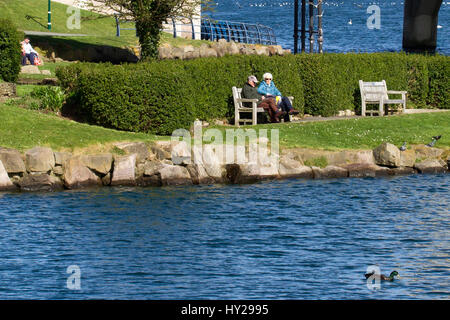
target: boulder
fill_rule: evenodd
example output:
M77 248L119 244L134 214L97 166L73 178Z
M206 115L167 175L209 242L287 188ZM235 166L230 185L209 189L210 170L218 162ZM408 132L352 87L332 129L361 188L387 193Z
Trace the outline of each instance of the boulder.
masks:
M48 172L52 170L55 165L55 159L53 151L49 148L45 147L35 147L25 152L25 160L26 168L28 172Z
M191 162L191 153L190 146L184 141L172 141L171 146L171 159L173 163L177 165L186 164L190 164Z
M144 142L124 142L122 143L118 143L114 145L114 146L123 151L127 154L136 154L136 161L137 163L141 163L148 159L151 155L149 148Z
M422 144L420 145L414 145L412 146L412 150L414 150L416 154L416 158L423 159L428 159L439 158L442 154L444 152L442 149L431 147Z
M377 166L378 165L363 163L356 163L352 164L342 165L340 167L344 168L344 169L348 170L348 176L353 178L358 177L373 177L390 175L392 174L389 168Z
M373 150L373 154L375 159L376 164L384 166L395 167L399 166L401 161L401 152L398 147L390 143L385 142Z
M2 161L0 159L0 191L4 191L16 189L15 185L12 183L4 166L3 165Z
M26 74L41 74L40 70L39 70L38 66L34 65L26 65L21 67L21 73Z
M411 167L397 167L395 168L390 168L392 175L401 175L414 174L415 172L415 170Z
M49 70L41 70L41 74L44 75L51 75L51 71Z
M296 160L292 158L282 157L279 167L279 173L282 178L313 178L313 171L311 167L303 165L302 162Z
M419 173L429 173L433 174L442 173L446 172L446 169L445 164L440 161L436 159L430 159L417 163L416 163L414 167L415 168L417 169Z
M272 159L274 160L264 164L258 163L231 164L225 165L226 171L226 176L228 180L232 183L250 183L258 181L279 178L280 176L279 171L279 167L277 159Z
M228 53L232 55L238 55L240 53L239 48L235 42L231 41L229 44L228 49Z
M191 177L192 182L195 184L212 184L216 181L215 180L207 174L206 170L203 166L202 164L190 164L186 166L186 167Z
M322 179L339 178L343 178L348 177L348 170L345 169L337 166L336 166L331 165L324 168L315 167L311 167L313 172L314 178L315 179Z
M137 156L134 152L134 154L123 156L114 156L114 167L111 181L111 185L135 185L136 183L135 173L136 161Z
M6 171L10 174L21 174L25 172L26 172L26 168L20 152L14 149L2 148L0 148L0 162L1 160Z
M37 174L30 174L21 179L18 183L19 186L22 191L54 191L63 189L63 184L61 180L56 177L50 175L46 173L39 173Z
M56 165L63 166L65 162L66 161L73 156L71 155L73 154L66 152L54 152L55 164Z
M102 185L101 179L97 176L87 167L83 164L81 157L77 156L69 159L65 162L63 180L64 178L64 184L67 188L72 189L77 188L94 185Z
M400 160L398 164L398 167L414 167L415 162L416 158L416 154L414 150L413 150L407 149L409 150L401 151L400 154Z
M223 165L223 159L220 159L218 154L214 150L214 145L204 145L201 159L198 157L195 158L197 164L202 164L208 175L213 178L217 182L222 182L226 173L226 171ZM196 152L195 147L193 152Z
M82 157L82 160L85 165L96 173L103 176L104 175L108 174L111 170L112 167L113 155L108 153L109 154L87 155Z
M167 165L160 169L159 172L161 178L161 182L163 186L178 185L189 185L193 184L191 177L188 171L185 167L173 165Z

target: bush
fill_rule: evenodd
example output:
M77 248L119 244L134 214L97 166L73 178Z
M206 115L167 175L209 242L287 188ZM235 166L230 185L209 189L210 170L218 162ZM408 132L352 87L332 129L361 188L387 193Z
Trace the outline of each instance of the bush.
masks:
M333 116L340 110L360 108L360 96L358 80L371 81L386 80L389 90L408 90L408 104L421 107L429 104L441 108L449 108L448 100L449 84L448 80L449 68L449 58L444 56L409 55L404 53L382 53L362 54L350 53L314 55L303 54L280 57L248 56L227 56L220 58L202 58L188 61L172 60L133 64L114 65L108 64L76 64L56 69L61 86L69 92L76 110L89 121L99 125L122 130L149 132L157 134L170 134L174 130L180 128L188 128L196 118L203 120L227 117L231 120L234 114L234 107L231 90L232 86L242 87L248 75L253 74L261 79L263 73L269 72L273 73L275 83L284 96L294 96L294 107L302 112L314 115Z
M65 100L65 95L63 90L59 87L53 87L47 86L49 87L39 87L35 89L30 93L31 97L39 100L39 104L34 102L32 105L32 109L45 110L55 112L59 112Z
M22 55L21 54L21 47L20 43L23 39L24 33L18 32L16 28L10 20L4 19L0 19L0 78L8 82L15 82L17 79L20 72Z

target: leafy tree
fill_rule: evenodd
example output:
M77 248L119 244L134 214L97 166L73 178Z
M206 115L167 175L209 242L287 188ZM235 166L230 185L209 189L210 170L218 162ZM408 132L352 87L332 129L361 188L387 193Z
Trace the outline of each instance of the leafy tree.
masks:
M90 6L96 11L111 14L115 12L128 19L135 21L136 31L141 48L141 60L145 60L157 57L158 53L158 46L160 39L160 33L164 23L169 19L176 17L184 17L188 18L200 15L199 6L202 5L207 9L211 4L211 0L96 0L90 2Z

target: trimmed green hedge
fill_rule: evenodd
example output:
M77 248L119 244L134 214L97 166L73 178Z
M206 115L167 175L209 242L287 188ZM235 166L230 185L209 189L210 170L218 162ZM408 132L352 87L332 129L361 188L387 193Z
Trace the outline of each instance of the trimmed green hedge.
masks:
M20 43L23 39L23 33L19 32L11 21L7 19L0 19L0 78L8 82L15 82L17 79L20 72L22 55L21 54L21 47Z
M208 120L227 117L231 120L234 114L234 108L231 90L232 86L242 87L248 75L253 74L261 79L264 72L273 73L275 83L284 96L294 96L294 107L302 112L314 115L331 116L344 109L359 110L361 104L358 80L371 81L386 80L389 90L408 90L408 104L414 107L423 107L429 105L439 108L450 108L449 87L448 79L450 64L449 56L435 56L410 55L403 53L380 53L362 54L350 53L314 55L304 54L280 57L248 56L228 56L220 58L203 58L186 61L175 60L157 61L146 63L115 65L107 64L76 64L60 68L56 70L61 86L71 94L71 102L78 114L84 116L89 121L99 125L123 130L149 132L159 134L169 134L177 128L188 128L195 119Z

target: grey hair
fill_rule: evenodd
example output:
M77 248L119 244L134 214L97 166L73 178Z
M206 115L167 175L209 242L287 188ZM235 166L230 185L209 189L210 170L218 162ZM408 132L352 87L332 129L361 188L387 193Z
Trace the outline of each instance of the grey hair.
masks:
M273 77L271 73L265 73L263 76L263 78L264 80L269 78L270 79L274 80L273 79Z

